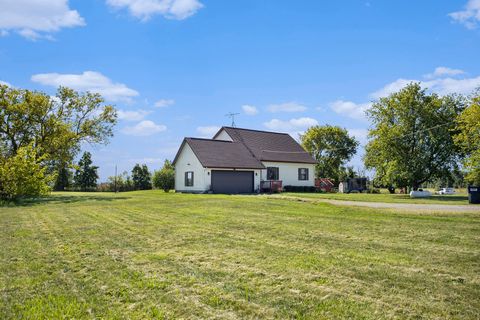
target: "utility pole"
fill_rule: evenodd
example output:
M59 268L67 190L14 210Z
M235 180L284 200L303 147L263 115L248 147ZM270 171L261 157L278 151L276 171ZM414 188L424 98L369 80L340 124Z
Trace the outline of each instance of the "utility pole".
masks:
M235 120L235 116L239 115L241 113L234 113L230 112L228 113L224 116L231 118L232 121L231 124L232 127L236 127Z
M117 193L117 165L115 165L115 171L114 186L114 192Z

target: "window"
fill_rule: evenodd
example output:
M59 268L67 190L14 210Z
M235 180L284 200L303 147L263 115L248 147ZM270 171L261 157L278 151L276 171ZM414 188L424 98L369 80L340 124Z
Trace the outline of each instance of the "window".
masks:
M308 175L309 171L308 168L299 168L298 171L298 180L307 180L309 179Z
M279 180L279 168L277 167L267 167L267 180Z
M190 171L189 172L185 172L185 186L193 186L194 184L194 172Z

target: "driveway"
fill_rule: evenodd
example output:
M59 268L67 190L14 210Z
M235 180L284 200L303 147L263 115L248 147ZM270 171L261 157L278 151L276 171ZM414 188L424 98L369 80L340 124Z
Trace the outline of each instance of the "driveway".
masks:
M274 197L299 201L310 202L316 202L327 203L340 206L355 206L360 207L392 209L407 211L417 211L452 212L469 212L480 213L480 205L455 205L433 204L423 204L401 203L370 202L362 201L357 201L339 200L316 198L317 199L285 196L272 196Z
M315 201L323 202L328 203L335 205L346 206L354 206L374 208L378 208L397 209L411 211L424 211L447 212L473 212L480 213L480 205L454 205L432 204L422 204L400 203L367 202L355 201L340 200L322 199L316 199Z

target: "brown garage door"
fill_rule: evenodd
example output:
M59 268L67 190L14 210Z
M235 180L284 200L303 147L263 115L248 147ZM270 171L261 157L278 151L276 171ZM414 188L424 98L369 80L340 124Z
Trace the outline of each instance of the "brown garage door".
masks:
M212 170L211 175L212 175L211 179L212 191L215 193L233 194L248 193L253 193L254 185L254 176L253 171L234 171Z

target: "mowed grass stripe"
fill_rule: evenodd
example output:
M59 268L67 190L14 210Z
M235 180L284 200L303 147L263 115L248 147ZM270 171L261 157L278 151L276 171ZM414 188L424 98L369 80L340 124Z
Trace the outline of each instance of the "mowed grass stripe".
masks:
M0 311L7 318L30 315L48 318L50 312L68 312L78 318L102 317L107 318L322 318L343 317L366 318L477 318L479 307L478 251L479 217L474 214L428 214L400 213L354 208L341 208L328 205L257 197L165 194L153 191L116 195L101 195L68 194L68 203L61 202L63 195L55 195L55 201L14 208L0 208L0 220L7 233L1 237L8 245L1 259L11 260L17 250L28 247L37 249L20 251L18 255L31 258L9 262L2 280L2 292L9 295ZM33 278L23 284L19 281L14 289L3 279L19 277L14 270L25 270L24 278ZM10 237L12 232L19 232L21 240Z

